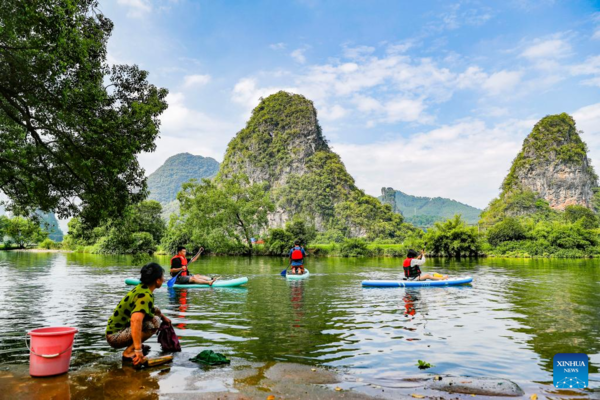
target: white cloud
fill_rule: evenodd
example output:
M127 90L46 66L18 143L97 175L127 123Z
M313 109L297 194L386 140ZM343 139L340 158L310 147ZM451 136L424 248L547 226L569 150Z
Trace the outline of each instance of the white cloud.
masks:
M457 87L461 89L476 89L480 88L486 91L490 95L498 95L504 92L512 91L514 88L521 80L523 73L519 71L510 71L504 70L496 72L490 75L485 72L478 66L471 66L463 73L459 74L456 80Z
M600 87L600 56L591 56L586 59L583 63L574 65L569 68L570 73L575 76L587 75L591 75L591 77L580 82L583 84L589 86L596 86Z
M269 47L273 50L282 50L286 48L286 43L280 42L278 43L270 44Z
M416 195L449 197L480 208L486 207L490 200L499 194L499 187L507 172L513 159L521 148L522 142L536 121L512 121L490 127L480 120L471 120L441 127L430 131L404 138L362 145L338 143L333 143L333 149L340 154L349 172L356 178L357 185L373 195L379 195L382 187L391 187Z
M535 40L534 44L528 47L521 53L521 57L527 58L531 60L546 59L555 59L568 57L571 53L571 45L565 40L558 37L546 40Z
M597 28L594 32L592 36L592 39L595 40L600 40L600 28Z
M139 18L143 17L143 16L152 11L152 6L148 0L117 0L118 4L125 6L129 8L127 15L128 17Z
M405 53L416 44L414 40L406 40L401 42L393 44L388 45L386 49L386 52L390 54L398 54Z
M332 121L337 120L342 118L347 115L347 110L343 107L337 104L329 108L325 107L320 109L319 114L320 119L323 119L328 121Z
M177 153L186 152L212 157L221 160L228 142L242 125L243 121L223 121L207 115L186 105L186 97L181 93L171 93L167 96L168 108L161 117L161 132L160 137L157 141L157 148L155 152L142 154L138 158L142 166L146 169L148 175L161 165L169 157Z
M592 56L587 58L583 63L571 66L571 73L574 75L595 75L600 74L600 55L598 56Z
M346 45L343 48L343 53L345 58L352 59L362 59L365 57L371 55L375 51L375 47L366 46L362 46L350 47Z
M210 75L203 75L197 74L195 75L188 75L184 77L184 85L187 89L188 88L195 86L203 86L210 82L211 78Z
M303 64L306 62L306 58L304 54L306 50L306 48L300 48L291 52L290 55L294 60L301 64Z
M483 83L483 88L487 90L491 95L497 95L507 91L511 91L521 80L522 72L516 71L500 71L489 76Z
M582 139L587 143L589 150L589 155L595 165L596 172L600 172L600 103L596 103L588 106L583 107L575 111L572 115L576 122L577 128L583 132L581 135Z
M402 98L398 98L390 101L385 104L384 107L386 114L386 121L392 123L403 121L408 122L419 121L424 122L424 118L428 121L431 119L423 114L425 106L421 100L415 100Z
M454 30L464 26L480 26L492 18L491 13L482 8L478 9L473 7L469 8L465 8L461 2L449 5L446 11L438 16L439 20L428 25L429 31L440 32L446 30Z
M283 87L275 87L277 86L258 88L256 79L252 78L243 78L234 87L232 94L232 101L241 105L245 108L245 116L248 116L251 110L258 105L261 97L263 98L282 90L295 93L300 93L296 88L290 87L287 88Z

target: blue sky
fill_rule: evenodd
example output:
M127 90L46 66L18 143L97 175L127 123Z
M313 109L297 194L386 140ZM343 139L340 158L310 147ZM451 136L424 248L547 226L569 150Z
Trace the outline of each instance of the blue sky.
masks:
M593 163L600 171L600 3L593 1L511 0L501 1L197 1L175 0L101 0L100 8L116 24L109 46L109 63L136 63L150 72L150 81L169 90L169 108L164 115L157 151L139 158L149 174L170 156L185 151L222 160L228 142L242 127L259 98L283 89L302 94L314 101L324 133L358 183L369 194L378 195L381 187L393 187L413 195L449 197L482 208L495 196L512 160L536 121L548 114L567 112L574 115L588 145Z

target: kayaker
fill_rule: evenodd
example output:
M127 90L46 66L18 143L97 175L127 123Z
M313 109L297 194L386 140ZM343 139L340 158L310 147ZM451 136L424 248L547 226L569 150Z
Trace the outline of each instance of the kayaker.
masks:
M177 249L177 254L172 257L170 273L172 277L177 276L176 284L207 284L211 286L218 278L213 278L205 276L191 274L188 270L188 264L195 262L200 256L204 249L201 246L198 253L191 259L186 258L187 251L184 246L179 246Z
M106 339L109 345L116 349L124 348L122 359L126 362L133 362L134 366L143 362L145 356L149 351L150 347L141 344L157 332L161 324L161 320L170 325L171 321L154 305L154 290L161 287L165 280L163 267L155 263L148 263L141 270L140 283L128 293L118 304L108 322L106 330Z
M296 240L294 243L294 247L290 250L289 255L292 274L302 275L305 272L304 267L304 259L306 255L304 249L300 245L300 241Z
M423 274L419 267L426 262L425 253L423 249L419 255L415 250L411 249L408 251L407 258L403 261L404 279L407 280L417 280L421 281L429 279L434 280L447 280L449 276L445 275L440 275L439 277L432 274Z

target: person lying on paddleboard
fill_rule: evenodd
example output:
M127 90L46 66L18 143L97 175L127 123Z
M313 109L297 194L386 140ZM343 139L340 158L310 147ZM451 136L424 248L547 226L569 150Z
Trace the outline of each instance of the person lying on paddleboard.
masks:
M160 288L164 282L164 269L156 263L148 263L141 270L140 283L128 293L119 303L108 321L106 329L106 339L109 345L116 349L125 348L122 358L124 362L133 362L134 366L144 362L144 357L150 350L150 346L143 346L142 343L154 335L158 330L161 324L161 320L171 325L170 319L163 315L160 310L154 306L154 290Z
M305 273L304 265L304 258L306 254L304 250L300 245L300 241L297 239L294 243L294 247L290 250L289 255L292 274L301 275Z
M170 273L172 277L177 276L176 284L207 284L211 286L218 278L213 278L205 276L191 274L188 270L188 264L195 262L200 256L204 249L201 247L198 253L191 259L186 258L187 251L184 246L179 246L177 249L177 253L171 260L171 266Z
M419 267L426 262L425 253L423 249L419 255L415 250L410 249L406 258L403 263L404 276L404 280L417 280L421 281L429 279L434 280L447 280L449 276L445 275L435 276L438 274L423 274Z

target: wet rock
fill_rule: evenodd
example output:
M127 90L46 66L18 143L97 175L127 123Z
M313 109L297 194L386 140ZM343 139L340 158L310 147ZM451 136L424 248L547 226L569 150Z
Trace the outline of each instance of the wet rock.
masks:
M454 393L469 394L491 396L501 396L516 397L525 395L523 391L516 383L506 379L488 378L464 377L457 377L443 376L441 380L433 380L428 386L429 389L433 389L450 393Z

